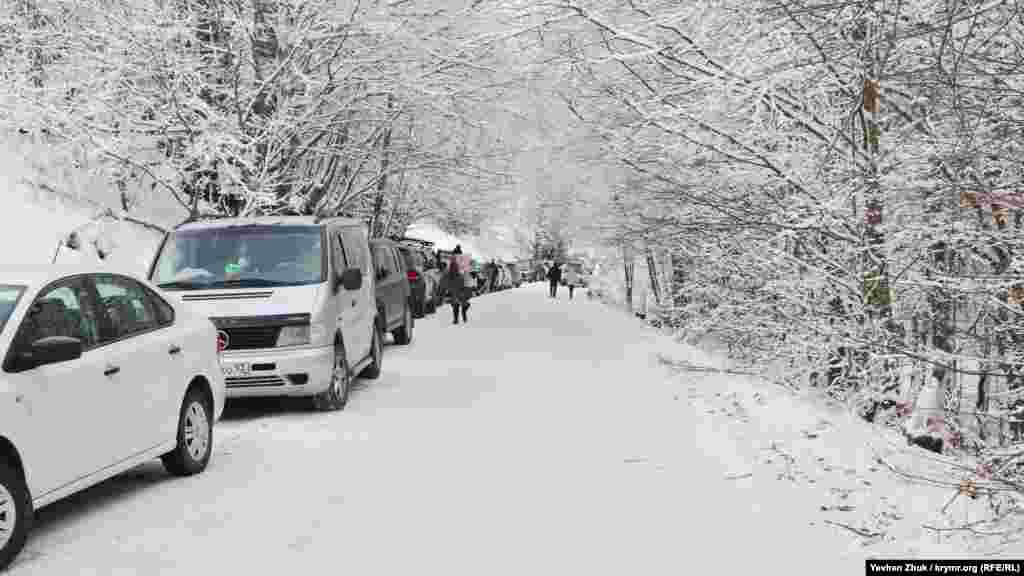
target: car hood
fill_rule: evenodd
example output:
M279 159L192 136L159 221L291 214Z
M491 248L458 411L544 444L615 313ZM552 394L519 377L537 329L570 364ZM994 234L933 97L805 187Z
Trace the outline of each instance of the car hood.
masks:
M182 306L194 313L208 318L213 317L263 316L293 314L312 313L318 298L327 285L325 284L264 288L198 290L175 290L163 292L168 298L172 298Z

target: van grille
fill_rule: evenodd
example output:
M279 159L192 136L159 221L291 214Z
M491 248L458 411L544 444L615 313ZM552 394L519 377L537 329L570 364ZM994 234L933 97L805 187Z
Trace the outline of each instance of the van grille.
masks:
M253 326L251 327L245 327L221 328L228 336L228 344L225 350L261 349L272 348L276 346L281 326Z

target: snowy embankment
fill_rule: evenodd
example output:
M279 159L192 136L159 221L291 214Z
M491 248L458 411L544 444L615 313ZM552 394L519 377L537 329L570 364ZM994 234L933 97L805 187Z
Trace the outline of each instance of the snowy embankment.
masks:
M58 244L72 231L79 231L82 248L79 252L62 249L56 260L60 263L82 262L101 263L97 255L96 246L110 255L102 264L109 269L144 274L161 238L160 233L131 223L97 218L103 211L119 208L120 194L103 176L84 167L75 167L72 158L61 156L59 151L47 145L34 142L31 137L12 132L2 132L0 136L0 189L7 208L0 216L0 260L8 267L45 265L53 261ZM186 212L164 191L147 189L128 190L133 203L130 215L163 227L171 226L184 218Z
M808 525L847 533L852 539L847 553L869 557L894 557L956 558L989 555L1004 556L1024 553L1024 545L1016 543L1024 534L1024 521L1005 487L988 490L976 470L953 457L939 455L910 445L898 431L867 423L853 414L846 406L811 392L797 392L754 376L734 373L730 362L722 354L675 341L672 337L649 326L659 361L673 373L677 391L672 400L685 401L694 408L703 428L717 438L707 450L729 455L730 472L722 478L740 490L758 489L769 481L789 487L778 496L789 501L793 514L802 518ZM975 499L959 494L960 480L970 480L981 486Z
M800 501L811 495L818 506L798 508L810 524L848 532L867 555L897 557L955 557L1024 552L1024 545L1014 545L1024 534L1024 521L1007 487L987 482L967 460L953 455L939 455L907 444L905 437L895 430L869 423L855 416L849 408L812 391L796 392L753 376L728 373L734 367L724 354L705 346L692 346L674 341L671 336L648 327L657 337L660 361L677 374L676 381L687 388L680 398L689 402L724 439L729 441L744 463L728 477L740 487L757 479L773 478L794 488L793 497ZM620 278L615 270L593 282L594 291L611 309L621 309L626 299ZM647 276L638 272L635 277L634 310L637 300L645 297ZM978 488L975 500L959 493L960 481L972 481Z

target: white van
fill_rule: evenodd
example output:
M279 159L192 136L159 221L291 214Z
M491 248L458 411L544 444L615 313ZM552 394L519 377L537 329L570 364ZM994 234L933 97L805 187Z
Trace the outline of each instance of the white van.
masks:
M357 374L369 378L379 377L382 359L382 333L375 303L371 256L365 227L358 220L339 218L320 220L307 216L208 219L182 224L163 239L148 277L168 295L211 319L217 327L228 398L263 396L309 396L318 410L340 410L346 405L353 377Z

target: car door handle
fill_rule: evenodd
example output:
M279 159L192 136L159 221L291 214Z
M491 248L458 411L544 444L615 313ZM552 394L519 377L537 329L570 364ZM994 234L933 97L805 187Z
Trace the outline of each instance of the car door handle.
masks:
M352 308L353 307L357 307L356 306L357 301L354 298L351 303Z
M175 355L180 353L182 348L176 345L172 345L167 352L171 355Z
M104 375L106 376L110 376L116 374L120 371L120 367L116 366L108 366L104 371Z

